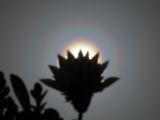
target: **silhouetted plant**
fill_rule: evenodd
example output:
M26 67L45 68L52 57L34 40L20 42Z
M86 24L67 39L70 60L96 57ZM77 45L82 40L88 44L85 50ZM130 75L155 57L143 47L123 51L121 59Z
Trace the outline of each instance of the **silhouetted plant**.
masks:
M34 99L36 103L36 106L33 106L35 112L40 113L41 113L41 112L44 108L46 104L47 103L42 103L43 99L45 96L47 92L48 91L44 91L43 93L43 89L42 86L38 83L37 82L34 86L34 89L31 90L31 94Z
M55 109L47 108L49 109L44 109L46 103L42 103L43 99L45 96L47 92L48 91L43 91L43 90L42 86L38 83L35 84L33 89L30 91L32 96L36 103L36 105L32 105L30 101L29 93L22 79L19 77L15 75L11 75L11 82L16 95L23 109L24 110L20 112L17 117L17 120L27 120L31 119L44 120L62 120L62 118L60 118L59 114ZM43 111L45 112L42 112Z
M102 64L98 63L99 54L98 53L91 59L89 59L89 53L88 53L84 56L81 51L79 52L78 57L79 58L75 58L69 50L67 53L68 58L65 58L60 55L58 55L59 63L59 68L55 66L49 66L49 67L53 73L54 80L50 79L41 79L42 82L50 87L62 92L65 96L67 101L70 101L71 103L78 112L79 114L78 120L82 120L82 116L84 112L86 112L89 105L92 97L94 93L99 92L100 92L118 80L118 78L116 77L110 77L104 80L102 74L104 70L107 66L108 65L108 61L107 61Z
M30 110L31 108L31 106L28 92L25 85L22 80L22 79L15 75L11 75L11 83L14 91L22 107L24 111L28 112L32 111Z
M46 90L44 91L41 85L42 84L37 83L35 84L33 89L29 93L22 79L19 77L15 75L11 75L11 83L17 97L21 105L23 110L22 111L18 111L18 106L17 106L12 98L9 94L10 90L9 86L7 86L6 82L7 82L4 76L3 72L0 72L0 120L27 120L31 119L31 120L35 119L40 120L63 120L60 116L58 112L54 109L53 108L49 108L45 109L44 106L45 108L46 103L43 103L43 100L47 92ZM32 105L30 101L30 95L31 94L33 98L34 99L36 104L34 105Z
M8 95L10 91L9 87L6 85L6 81L4 77L4 75L1 71L0 73L0 120L14 120L14 119L16 116L18 112L17 107L17 106L14 102L12 98Z

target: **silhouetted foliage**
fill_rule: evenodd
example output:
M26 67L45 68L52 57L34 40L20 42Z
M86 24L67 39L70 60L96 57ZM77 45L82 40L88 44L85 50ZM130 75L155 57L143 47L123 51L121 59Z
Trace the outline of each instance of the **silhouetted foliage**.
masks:
M0 120L13 120L16 116L18 112L17 107L17 106L14 102L12 98L8 95L10 90L8 86L6 85L6 81L4 77L4 75L1 71L0 74Z
M66 101L71 103L78 112L79 113L78 120L83 120L83 113L86 112L90 104L92 96L94 95L94 93L100 92L111 85L119 79L118 77L111 77L104 79L103 78L102 74L109 62L107 61L103 63L98 63L99 54L97 53L94 57L90 59L88 53L84 56L80 50L77 58L74 57L70 51L67 52L67 58L62 57L64 56L58 55L59 67L54 66L50 65L49 67L53 74L54 80L50 79L41 79L41 82L61 92L65 95ZM22 108L21 112L18 110L18 106L15 102L13 98L9 95L10 89L6 82L3 72L0 72L0 120L35 120L63 120L55 109L51 108L45 108L46 102L42 102L47 93L47 90L44 90L40 83L35 83L32 89L29 92L23 80L17 75L11 74L10 78L12 87L17 98ZM33 105L30 100L31 96L35 102Z
M59 63L59 67L49 65L50 70L54 73L53 74L54 80L50 79L41 79L42 82L50 87L62 92L65 96L67 101L70 101L71 103L74 107L79 113L79 118L77 119L82 120L82 114L87 111L87 109L91 101L91 99L94 93L100 92L104 90L104 89L108 87L116 81L119 79L116 77L110 77L104 80L102 74L104 70L107 66L108 65L108 61L107 61L103 63L102 64L98 63L99 54L98 53L91 59L89 59L89 53L88 53L84 56L81 51L79 52L78 57L79 58L75 58L69 50L67 53L67 58L62 57L64 56L58 55Z
M30 112L31 104L30 106L30 101L29 97L28 92L25 85L21 79L17 76L15 75L11 75L11 80L12 86L17 97L23 109L24 110L28 112L29 110Z
M43 93L43 89L42 86L38 83L36 83L34 87L35 88L31 90L31 94L35 100L36 104L36 106L33 106L35 112L39 113L40 112L43 110L46 104L47 103L42 103L43 99L45 96L47 92L48 91L44 91Z
M0 120L31 120L35 119L40 120L63 120L60 116L58 112L54 109L53 108L49 108L45 109L45 107L46 103L43 103L43 100L47 92L46 90L44 91L41 85L42 84L36 83L33 88L29 93L22 79L16 75L11 75L11 83L14 91L17 97L19 102L22 107L22 111L18 111L17 106L12 98L8 95L9 93L9 88L6 84L6 81L2 72L0 72ZM36 104L34 105L31 104L30 99L30 93L31 95L35 101Z

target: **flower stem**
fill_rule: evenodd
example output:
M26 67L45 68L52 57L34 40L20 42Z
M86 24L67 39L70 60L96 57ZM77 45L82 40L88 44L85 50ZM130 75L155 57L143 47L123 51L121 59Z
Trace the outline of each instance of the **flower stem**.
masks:
M82 120L83 119L83 115L80 111L78 118L78 120Z

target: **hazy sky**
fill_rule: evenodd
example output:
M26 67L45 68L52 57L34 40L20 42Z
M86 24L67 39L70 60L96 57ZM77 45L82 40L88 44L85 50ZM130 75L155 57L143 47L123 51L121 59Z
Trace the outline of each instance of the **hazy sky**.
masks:
M72 39L79 37L87 37L101 49L101 53L105 59L110 60L110 63L104 74L105 77L114 75L120 77L120 80L112 86L101 93L97 94L93 97L91 105L84 116L84 120L159 120L160 118L160 52L160 4L159 0L89 0L81 1L83 0L36 0L32 1L26 0L0 0L0 70L5 72L6 78L9 78L9 74L14 73L22 77L29 88L32 88L33 84L41 78L51 77L52 75L48 68L48 64L57 64L57 54L62 52L66 45L70 44ZM45 100L49 103L47 106L56 108L65 120L70 120L77 117L77 113L69 103L65 103L65 99L60 93L45 86L49 91Z

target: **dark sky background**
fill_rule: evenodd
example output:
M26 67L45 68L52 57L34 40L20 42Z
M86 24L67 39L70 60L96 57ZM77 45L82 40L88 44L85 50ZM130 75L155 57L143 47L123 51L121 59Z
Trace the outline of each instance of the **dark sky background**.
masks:
M27 0L0 0L0 70L5 72L6 78L9 78L10 73L15 73L23 78L28 88L32 88L33 84L41 78L51 77L51 73L48 68L48 64L57 64L57 54L61 53L67 44L71 43L70 40L76 37L88 37L102 49L103 55L104 58L110 60L109 66L103 75L106 77L114 75L120 77L120 80L112 86L101 93L96 94L93 98L91 105L84 116L84 120L160 120L160 53L160 4L159 0L89 0L81 1L83 0L38 0L31 1ZM49 91L45 100L49 103L47 106L56 108L65 120L70 120L77 117L77 113L69 103L65 103L65 99L60 93L45 86Z

